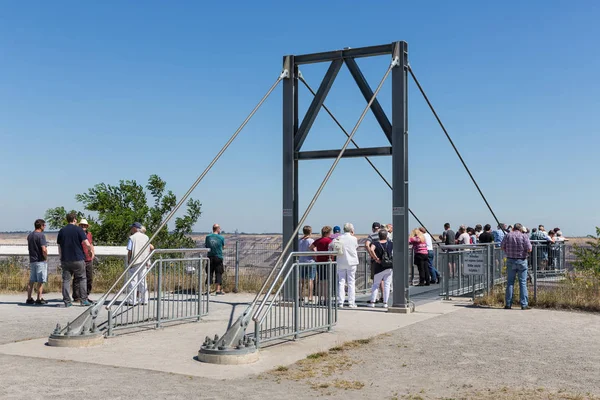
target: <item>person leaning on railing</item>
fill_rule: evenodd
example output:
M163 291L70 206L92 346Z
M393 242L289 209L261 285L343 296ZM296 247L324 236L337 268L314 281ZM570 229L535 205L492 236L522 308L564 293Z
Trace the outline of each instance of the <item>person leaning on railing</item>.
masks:
M512 231L506 234L501 244L501 248L505 252L507 259L507 284L505 296L505 309L510 309L512 304L515 278L519 278L520 294L520 302L522 310L526 310L530 309L528 302L527 279L528 266L527 261L528 255L532 250L532 246L528 236L522 232L523 227L521 223L516 223Z
M127 305L134 306L138 304L138 292L141 298L140 302L144 305L148 304L149 296L146 277L144 275L147 265L146 260L153 249L152 245L145 246L149 241L148 236L142 232L142 226L138 221L131 225L130 230L131 234L127 245L128 255L128 263L129 267L128 274L130 278L133 277L129 284L128 288ZM130 265L136 259L136 264Z
M412 231L410 235L409 242L413 247L415 261L418 267L419 273L419 286L429 286L431 282L431 278L429 270L428 252L425 238L422 232L417 228Z

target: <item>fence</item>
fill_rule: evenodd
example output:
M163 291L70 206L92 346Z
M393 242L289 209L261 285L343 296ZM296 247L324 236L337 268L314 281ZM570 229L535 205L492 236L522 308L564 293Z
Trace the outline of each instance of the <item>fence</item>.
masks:
M261 301L252 318L255 326L252 335L257 346L271 341L289 338L297 338L304 333L330 330L337 322L337 294L336 263L331 261L324 263L300 262L300 257L312 256L314 252L296 252L291 254L265 292ZM324 254L334 255L334 252L325 252Z
M130 269L127 280L108 305L107 333L110 337L117 330L143 326L152 326L158 328L166 322L194 319L199 320L203 316L207 315L209 310L209 299L207 278L210 274L210 263L208 258L202 256L198 257L189 257L182 256L176 257L155 259L148 269L143 265L137 269ZM165 250L173 253L177 250Z
M224 278L224 285L236 291L242 290L251 291L257 290L273 267L281 251L281 243L249 241L239 239L228 243L223 252L226 271ZM12 257L0 256L0 291L25 291L29 279L28 262L27 257ZM121 257L99 256L94 269L95 290L102 292L111 285L123 270L124 262ZM362 246L359 250L359 264L356 275L356 287L357 293L366 293L371 289L370 266L370 258ZM553 265L555 258L560 258L565 270L573 270L572 263L575 259L572 246L562 242L560 249L551 249L547 250L549 267ZM53 291L60 291L61 285L61 275L56 271L59 264L58 257L51 256L49 266L49 289ZM498 259L500 253L495 251L493 256L497 258L494 264L495 268L490 276L497 280L501 273L502 260ZM556 274L556 270L546 270L542 258L539 265L540 279L550 279L552 274ZM437 266L438 271L444 274L444 263L440 263L440 258L444 255L436 244L434 262ZM419 278L414 264L411 250L409 258L411 262L410 269L410 279L412 283L418 282ZM539 243L536 252L544 252Z
M466 245L444 246L436 250L436 267L442 274L442 286L439 294L447 299L453 296L461 296L468 295L475 296L478 291L488 293L494 286L506 283L506 255L496 244L481 244L479 245ZM533 285L534 299L537 294L538 285L546 285L564 280L566 273L573 270L572 259L567 259L568 250L564 242L551 243L544 241L532 241L532 250L528 257L528 281Z

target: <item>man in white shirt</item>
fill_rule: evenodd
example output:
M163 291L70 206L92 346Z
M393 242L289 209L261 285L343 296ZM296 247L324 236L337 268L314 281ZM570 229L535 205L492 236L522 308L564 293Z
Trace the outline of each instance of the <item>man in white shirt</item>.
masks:
M131 306L138 305L138 291L141 297L140 301L142 305L147 305L149 298L147 284L145 273L147 268L148 257L154 248L151 244L146 246L149 241L148 236L141 232L142 226L139 222L135 222L131 227L131 235L127 244L129 269L128 276L133 278L128 285L127 298L126 303ZM130 263L135 262L135 264Z
M433 263L434 259L433 241L431 236L423 226L418 229L423 233L427 245L428 255L428 264L430 272L431 280L431 284L438 283L439 285L440 279L440 275L439 271L435 268Z
M338 307L342 308L344 303L345 295L345 285L347 282L348 288L348 300L349 308L357 308L355 301L355 276L357 267L359 263L357 252L358 242L354 234L354 226L350 223L345 223L343 229L344 233L334 240L339 241L342 245L341 253L337 257L338 297L337 299ZM334 247L334 241L329 246L332 250Z

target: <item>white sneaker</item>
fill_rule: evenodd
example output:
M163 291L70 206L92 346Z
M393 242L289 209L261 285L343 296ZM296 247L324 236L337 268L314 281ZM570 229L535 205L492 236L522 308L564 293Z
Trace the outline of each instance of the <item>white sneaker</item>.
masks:
M369 303L368 306L372 308L375 308L375 303Z
M354 309L358 308L356 304L350 304L348 307L352 309Z
M386 303L384 303L383 306L383 308L387 309L388 308L388 304Z
M338 304L338 308L343 308L344 307L343 302L342 304Z

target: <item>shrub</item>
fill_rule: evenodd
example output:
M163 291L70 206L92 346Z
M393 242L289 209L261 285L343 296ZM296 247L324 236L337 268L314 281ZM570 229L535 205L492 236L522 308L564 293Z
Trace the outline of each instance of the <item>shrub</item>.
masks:
M589 271L599 276L600 276L600 227L596 227L596 235L588 235L589 240L586 242L587 246L581 246L577 244L573 246L576 259L573 263L576 269L583 271Z

